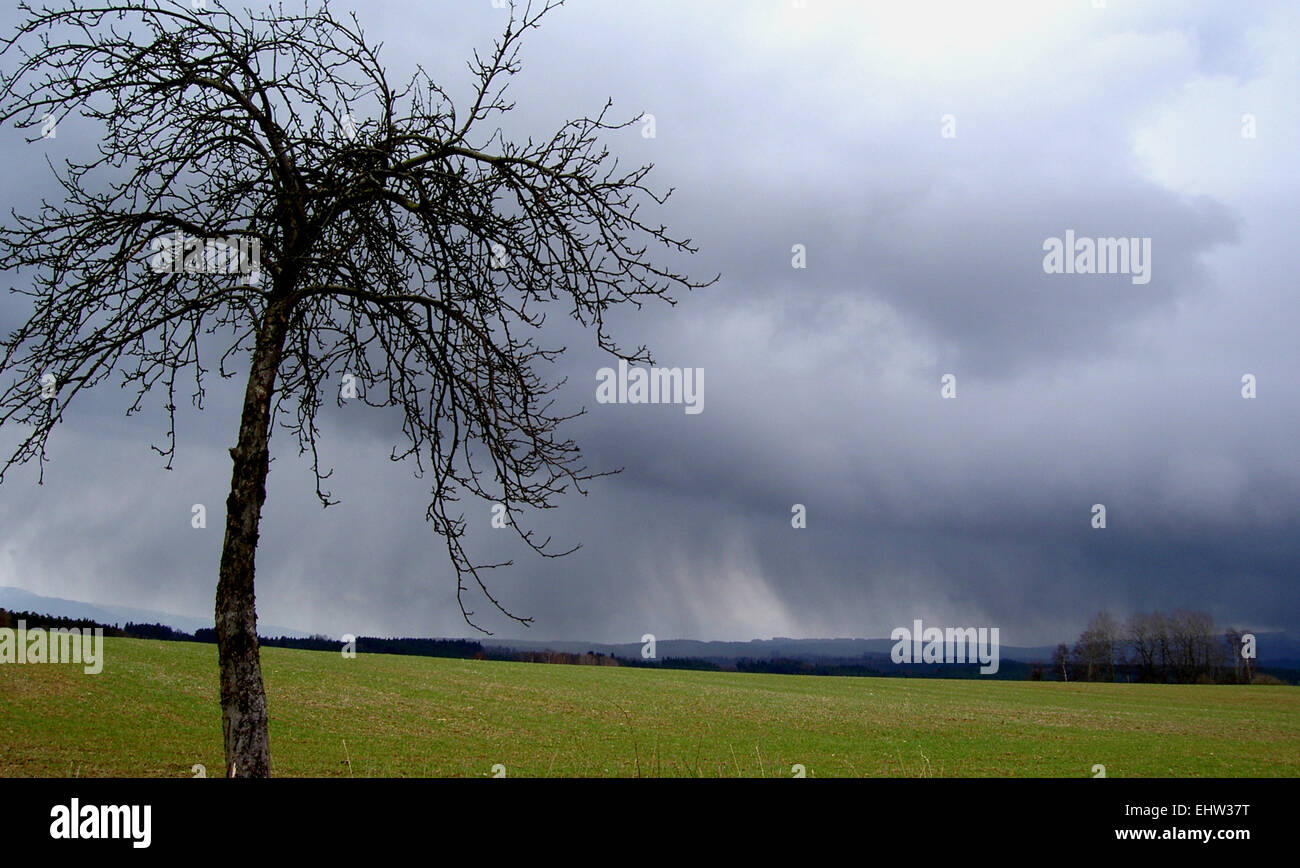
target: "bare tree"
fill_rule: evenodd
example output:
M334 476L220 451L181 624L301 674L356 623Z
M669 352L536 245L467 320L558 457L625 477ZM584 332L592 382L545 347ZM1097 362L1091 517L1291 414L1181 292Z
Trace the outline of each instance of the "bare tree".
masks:
M1116 660L1118 649L1119 626L1113 616L1103 611L1097 613L1089 622L1076 643L1075 653L1087 681L1101 680L1114 681Z
M80 393L117 376L134 394L128 416L159 392L167 420L166 443L155 448L172 464L178 389L201 409L213 356L220 377L248 359L215 606L227 775L264 776L270 773L269 735L256 629L254 563L268 472L270 434L278 420L310 459L321 504L332 504L318 458L316 418L333 377L353 376L367 405L396 408L403 424L392 454L433 479L427 519L445 540L462 614L479 629L464 594L473 587L499 611L522 622L489 592L480 571L503 564L476 564L461 545L466 522L454 505L466 494L504 504L521 540L546 557L561 555L521 526L517 510L552 508L558 495L591 479L575 444L556 433L566 420L539 369L563 351L538 342L546 315L558 309L592 333L599 348L632 362L651 362L647 348L622 349L605 330L607 311L706 285L653 262L649 248L667 255L694 253L691 243L640 217L639 208L667 200L645 184L650 165L622 171L599 140L638 119L613 124L607 112L566 122L553 135L516 144L492 120L510 110L505 84L519 69L518 40L561 0L515 4L492 52L469 63L477 83L463 112L424 69L394 84L356 18L337 19L329 9L235 13L155 0L108 0L85 7L70 0L62 9L19 7L26 19L1 46L9 64L0 84L0 120L29 130L77 114L104 132L96 157L55 169L60 195L0 229L0 268L18 274L33 313L0 347L0 425L18 425L22 442L0 471L35 460L43 473L48 436Z
M1233 679L1235 683L1251 683L1255 675L1255 654L1251 653L1248 657L1246 637L1253 636L1253 631L1230 627L1225 630L1224 635L1225 642L1224 655L1227 660L1231 661L1233 668Z
M1156 616L1149 613L1138 612L1130 616L1125 627L1125 634L1133 653L1133 662L1138 666L1138 680L1148 682L1157 680L1159 648L1158 637L1160 626Z
M1064 643L1059 643L1054 651L1052 659L1052 666L1054 671L1059 673L1063 682L1069 682L1070 649L1068 645Z
M1167 618L1175 679L1183 683L1193 683L1203 676L1208 680L1213 679L1219 663L1215 638L1216 631L1211 617L1203 612L1180 609L1170 614Z
M1173 675L1174 665L1174 655L1172 635L1173 630L1169 617L1163 613L1157 612L1150 615L1150 628L1159 663L1160 682L1164 683L1169 681Z

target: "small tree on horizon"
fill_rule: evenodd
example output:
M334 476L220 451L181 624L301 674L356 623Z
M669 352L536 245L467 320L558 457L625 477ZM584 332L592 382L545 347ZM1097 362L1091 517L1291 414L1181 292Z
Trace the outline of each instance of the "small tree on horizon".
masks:
M488 55L469 62L476 84L464 112L423 69L394 84L356 18L336 19L327 3L300 11L233 12L159 0L109 0L87 7L71 1L61 8L18 6L26 18L1 45L0 122L35 131L77 114L104 133L96 156L55 169L59 194L0 228L0 269L21 277L13 291L31 298L32 313L0 346L0 426L18 426L21 441L0 471L35 460L43 471L49 435L78 395L117 376L134 395L128 416L153 392L167 415L167 442L156 449L170 466L175 450L175 409L186 392L200 410L212 367L224 378L247 364L214 608L227 777L270 774L268 720L256 629L254 566L275 422L288 429L311 463L321 504L332 503L318 459L316 418L333 378L353 377L359 401L398 412L402 431L393 454L433 480L426 518L445 540L464 619L481 630L463 595L472 587L504 615L527 624L490 593L480 571L462 547L465 518L452 510L464 494L504 505L519 538L544 557L562 556L520 525L520 508L551 509L557 496L595 477L558 428L573 416L555 410L555 389L537 370L564 351L539 342L547 312L567 313L604 351L630 362L652 362L646 347L624 350L606 331L607 312L706 285L655 263L648 252L694 253L692 244L641 218L640 207L667 201L644 183L651 165L622 171L599 141L603 133L633 125L606 120L611 104L538 140L509 143L492 119L511 110L505 83L519 71L518 40L563 0L511 3L504 32ZM233 248L238 270L219 266Z
M1068 682L1069 678L1070 648L1066 643L1059 643L1054 651L1052 659L1052 665L1054 673L1059 673L1060 677L1063 682Z

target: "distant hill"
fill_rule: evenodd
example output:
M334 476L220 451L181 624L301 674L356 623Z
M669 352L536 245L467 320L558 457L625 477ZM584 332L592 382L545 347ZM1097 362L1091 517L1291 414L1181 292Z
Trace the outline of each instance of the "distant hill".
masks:
M30 611L58 617L91 620L102 624L159 623L191 634L200 629L213 629L213 619L185 616L145 609L92 603L43 596L13 586L0 586L0 608L16 611ZM311 634L274 625L259 623L259 634L267 636L286 636L294 638L306 638Z
M771 639L757 639L746 642L738 641L660 640L656 642L656 657L685 657L717 661L794 659L805 660L839 660L866 657L888 657L896 642L888 639L795 639L778 637ZM640 657L642 644L638 643L609 644L571 641L545 641L480 639L484 647L496 647L517 650L551 650L571 652L590 651L613 654L620 657ZM1000 651L1001 659L1029 663L1050 662L1054 646L1035 647L1015 647L1002 645Z
M867 659L887 663L894 641L881 638L796 639L779 637L746 641L708 641L685 639L661 639L656 642L656 657L703 660L731 667L737 660L831 662ZM127 607L88 603L38 595L16 587L0 586L0 608L44 613L53 616L88 619L107 624L158 623L189 633L212 628L213 620ZM633 660L641 658L641 643L601 643L576 640L532 640L479 638L484 649L519 652L551 651L575 654L591 652ZM1257 650L1262 666L1300 669L1300 640L1286 632L1257 634ZM1000 660L1005 663L1050 663L1055 646L1000 646ZM259 624L259 635L306 639L310 633L270 624ZM1074 636L1065 638L1072 645Z
M795 639L778 637L739 642L661 639L656 642L656 656L701 659L724 663L742 659L765 660L787 659L811 661L840 661L848 659L888 657L895 643L888 639ZM641 643L612 644L562 640L552 641L497 639L480 639L483 647L525 651L550 650L577 653L588 651L626 658L641 657ZM1288 633L1257 633L1257 651L1263 665L1287 668L1300 668L1300 640ZM1001 645L999 658L1004 662L1050 664L1055 646L1017 646ZM1075 637L1067 637L1066 642L1072 645Z

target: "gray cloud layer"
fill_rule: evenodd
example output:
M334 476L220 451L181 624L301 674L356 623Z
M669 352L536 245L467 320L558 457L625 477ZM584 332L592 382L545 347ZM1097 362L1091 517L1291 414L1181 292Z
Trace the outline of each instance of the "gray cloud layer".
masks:
M527 43L510 134L542 133L614 96L626 117L652 111L658 135L646 140L635 126L610 143L627 162L655 161L658 183L678 187L664 220L701 244L691 270L724 281L679 303L617 317L624 343L649 342L659 363L706 369L705 412L693 417L672 406L596 405L595 370L610 362L558 319L552 342L572 348L554 372L570 378L564 401L591 410L570 429L594 467L626 467L535 522L580 552L552 562L518 551L489 527L489 504L467 504L477 552L516 557L516 567L491 575L495 594L537 622L529 637L635 641L640 637L877 636L908 622L997 625L1010 645L1066 639L1093 610L1189 606L1255 629L1299 627L1300 465L1294 458L1297 296L1294 203L1300 183L1296 4L1157 3L1093 10L1087 2L982 4L714 4L592 1L566 5ZM109 389L83 403L57 435L45 487L19 473L0 490L0 582L48 594L200 614L210 611L239 391L222 387L204 413L183 416L177 468L168 474L145 444L162 433L160 415L121 419L122 395ZM396 431L391 419L352 405L327 413L325 455L341 505L322 512L291 442L277 443L258 565L262 620L321 632L464 635L442 546L422 521L426 485L386 459ZM463 87L463 57L498 31L502 13L481 2L437 10L395 1L359 10L394 71L421 63ZM1045 275L1042 241L1072 228L1081 236L1150 236L1154 277L1144 286L1117 275ZM27 147L5 130L6 198L20 208L49 192L43 151L84 145L73 126L54 143ZM190 529L190 505L207 504L209 529ZM1108 529L1090 528L1091 504L1107 504ZM942 374L957 375L957 400L939 398ZM789 527L793 503L808 506L808 529ZM1259 398L1241 399L1240 377L1258 376ZM11 327L23 308L3 299L0 325ZM792 245L806 244L808 268L791 268ZM1246 113L1257 118L1257 139L1239 134ZM956 138L940 136L942 115L955 116ZM498 618L503 635L525 633Z

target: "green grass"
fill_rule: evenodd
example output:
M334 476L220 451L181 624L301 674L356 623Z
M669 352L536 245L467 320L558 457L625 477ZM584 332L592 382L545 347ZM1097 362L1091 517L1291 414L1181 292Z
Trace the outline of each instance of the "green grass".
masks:
M1300 688L1263 686L1237 687L818 677L511 663L363 654L349 660L336 653L264 648L262 657L270 704L273 771L280 776L490 776L493 765L503 763L509 776L787 776L801 763L809 776L1091 776L1094 764L1105 764L1107 776L1300 776ZM196 762L221 775L222 753L215 645L106 638L104 672L90 677L75 665L0 665L0 776L190 776Z

